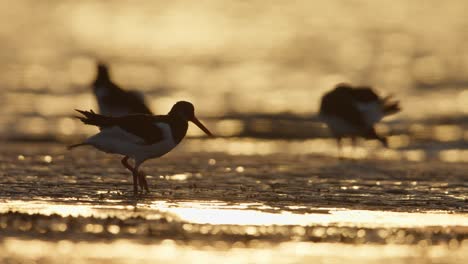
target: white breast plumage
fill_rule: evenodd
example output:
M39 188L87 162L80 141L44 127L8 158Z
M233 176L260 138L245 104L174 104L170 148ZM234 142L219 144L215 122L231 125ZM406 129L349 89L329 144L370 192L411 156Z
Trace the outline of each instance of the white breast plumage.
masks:
M97 134L87 139L85 143L92 145L104 152L124 155L134 157L138 160L145 160L151 158L159 157L167 153L175 147L176 145L173 139L170 126L165 123L155 123L155 125L161 128L163 136L162 140L154 143L150 145L145 143L144 139L141 138L116 126L103 129Z

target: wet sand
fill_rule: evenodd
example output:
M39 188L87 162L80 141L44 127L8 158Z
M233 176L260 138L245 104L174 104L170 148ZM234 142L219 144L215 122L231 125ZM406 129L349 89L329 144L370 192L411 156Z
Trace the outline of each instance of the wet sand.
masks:
M135 199L132 195L131 176L121 167L118 156L106 155L86 147L69 153L62 144L4 144L1 156L0 201L0 261L19 263L28 261L61 263L66 260L77 262L114 263L116 258L121 262L134 262L142 260L176 262L196 258L209 263L230 260L234 263L293 263L328 260L367 263L386 261L393 263L462 263L468 256L467 168L466 163L450 163L439 161L421 162L382 160L372 158L340 161L333 157L320 155L296 155L291 153L262 155L235 155L217 152L194 153L187 144L163 158L145 163L143 169L148 175L151 192Z

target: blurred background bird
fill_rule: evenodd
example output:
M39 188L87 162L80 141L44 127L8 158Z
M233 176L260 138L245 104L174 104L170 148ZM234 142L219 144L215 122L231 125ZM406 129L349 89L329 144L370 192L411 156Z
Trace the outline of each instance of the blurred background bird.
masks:
M385 117L399 112L401 109L398 101L394 101L391 96L381 98L371 87L361 86L354 87L348 84L343 83L336 86L332 91L328 92L322 97L319 112L319 117L328 127L333 137L336 139L339 151L341 152L341 142L342 138L351 138L354 146L357 138L362 137L366 139L376 139L382 143L385 147L388 147L387 139L377 134L374 125L380 121Z
M97 62L97 71L96 78L92 85L94 94L98 104L100 114L108 116L122 116L130 114L152 114L152 112L146 104L143 94L137 91L125 91L112 81L109 72L109 67L105 64L101 62Z

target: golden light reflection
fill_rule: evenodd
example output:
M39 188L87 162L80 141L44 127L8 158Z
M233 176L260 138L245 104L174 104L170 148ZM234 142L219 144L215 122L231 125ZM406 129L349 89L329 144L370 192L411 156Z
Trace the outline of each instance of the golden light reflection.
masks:
M100 224L87 224L84 229L84 232L93 233L102 233L104 231L104 227Z
M241 132L242 132L244 128L244 124L241 121L237 120L222 120L222 121L216 123L216 134L220 136L233 136L237 135Z
M108 60L112 65L116 81L125 86L159 93L158 87L172 87L168 95L161 93L158 97L174 97L175 93L184 92L186 96L205 103L208 95L215 107L206 107L205 111L211 116L218 115L225 106L231 111L241 113L256 112L310 114L316 111L319 99L323 92L339 82L347 81L372 83L401 96L410 107L405 108L402 116L418 116L442 113L439 108L427 103L442 101L443 113L464 113L466 93L456 90L441 94L441 88L452 88L465 74L466 57L461 58L460 65L453 65L453 59L464 51L452 46L463 33L464 17L455 10L462 10L466 3L462 0L454 0L444 6L444 14L436 7L429 7L420 12L411 12L413 6L405 1L398 1L390 6L369 4L370 0L357 0L360 4L348 6L333 0L329 3L301 1L295 5L276 2L266 9L259 1L248 7L243 4L227 1L222 3L188 4L181 8L179 3L143 0L137 7L128 2L48 1L38 7L22 2L8 5L8 15L1 16L0 36L9 41L1 43L5 50L10 50L0 74L1 79L6 81L8 87L21 92L25 90L49 91L50 87L59 94L76 95L77 86L84 87L92 81L95 59ZM426 19L435 16L442 17L436 24L445 29L441 32L428 30L435 22ZM309 10L327 10L327 16L313 16ZM416 89L428 84L436 86L421 91ZM29 29L27 34L17 34L22 27ZM43 32L45 28L52 37L44 39ZM445 98L459 98L457 105ZM379 19L369 18L367 14L378 14ZM371 24L376 27L370 33L367 29ZM164 104L155 101L151 104L157 107ZM39 8L52 12L36 12Z
M440 150L412 149L403 149L409 146L410 137L406 135L390 136L389 141L390 149L382 147L378 141L360 142L363 146L352 147L349 140L343 140L344 146L340 152L337 151L336 142L332 139L316 139L296 141L288 140L267 140L243 138L231 139L219 138L207 141L199 139L192 139L186 142L184 146L186 151L191 152L214 152L225 153L233 155L259 155L282 154L289 153L299 155L315 154L336 157L339 155L346 158L357 159L375 158L385 160L396 160L421 161L435 158L442 161L468 161L464 154L464 150L451 149L439 151ZM453 131L459 131L456 127Z
M339 223L352 226L363 227L422 227L442 225L447 226L468 226L468 215L462 214L451 214L440 212L416 213L407 213L380 211L356 210L351 210L332 208L317 208L328 211L328 214L318 213L313 213L299 214L283 211L278 211L278 213L262 212L260 204L242 204L231 206L225 203L215 201L209 202L194 202L170 203L162 201L152 203L151 208L160 211L174 214L182 220L191 223L201 224L226 225L298 225L302 226L319 225L327 225ZM273 208L263 205L265 209L271 209ZM255 205L256 210L248 209Z
M39 65L31 65L25 69L23 82L26 87L32 89L41 89L45 88L49 86L49 69L43 66Z
M439 125L434 128L434 132L435 138L441 141L447 142L448 141L453 141L461 139L463 135L463 131L459 126L453 125Z
M14 200L12 201L3 201L0 205L0 212L3 213L10 211L14 211L32 214L41 214L48 215L57 214L64 217L71 216L76 217L80 216L87 217L93 216L98 217L116 216L123 217L128 217L134 214L131 212L132 206L114 205L105 206L81 204L67 204L55 203L44 201L24 201ZM121 201L106 200L110 203L117 203ZM130 210L127 212L123 211L125 210Z
M461 91L458 96L457 98L457 102L459 110L463 113L468 113L468 89L464 89L466 90Z
M77 128L75 120L74 120L71 118L62 118L59 122L58 124L58 128L61 134L66 135L70 135L74 133L76 133Z
M397 263L411 261L411 263L427 263L428 259L437 261L454 263L467 257L468 242L463 241L456 249L446 245L429 246L385 245L351 245L335 243L286 242L275 245L260 243L249 243L253 246L247 247L241 242L236 242L233 247L228 249L225 244L221 243L199 247L195 245L181 245L172 240L165 240L156 244L146 244L124 239L120 239L112 242L74 242L62 239L59 243L40 240L25 240L13 238L6 238L0 245L3 256L10 259L29 260L52 260L56 262L88 262L92 260L101 263L111 263L116 260L124 262L145 261L167 263L191 263L195 260L206 263L269 263L304 263L319 262L325 259L351 263L376 263L376 261L388 261ZM53 256L49 252L54 252ZM22 251L18 252L19 247Z
M95 77L95 60L89 57L76 57L71 60L69 66L69 74L71 82L75 85L84 86L88 86L92 82Z
M46 155L43 157L43 161L46 163L51 163L53 159L52 156L48 155Z
M460 156L460 160L463 162L468 162L468 150L461 150Z
M17 126L18 126L18 130L33 134L45 134L45 133L49 128L46 121L42 118L36 117L31 117L29 118L24 118L18 121Z
M460 150L456 149L452 149L454 150L444 150L439 153L439 156L442 161L449 162L459 162L461 159L461 154Z
M410 137L407 135L400 135L396 136L392 136L388 137L388 143L391 148L399 148L408 146L410 142Z
M0 135L20 139L62 139L96 132L97 128L83 126L70 118L74 109L97 109L89 85L94 76L95 60L101 58L110 62L116 82L128 88L144 91L153 110L158 113L166 113L175 101L183 99L196 102L198 113L214 118L222 117L224 113L288 113L310 117L316 113L321 95L337 83L345 81L367 83L393 93L404 102L404 110L392 123L379 126L378 131L389 135L390 149L382 148L378 142L361 143L358 148L344 147L344 158L422 161L436 159L446 162L468 162L468 151L461 140L468 140L463 114L468 113L468 91L465 85L467 59L466 48L458 44L465 36L467 0L453 0L443 4L421 6L405 0L387 1L355 0L352 5L339 0L321 1L275 2L215 1L184 3L177 1L75 1L16 1L0 0L0 48L5 51L0 65L1 95ZM50 252L56 254L50 262L63 263L85 262L92 260L135 262L147 258L149 262L176 263L197 261L211 263L229 262L246 263L323 262L323 257L336 258L329 262L365 263L368 259L392 262L418 262L411 259L440 258L433 262L441 263L467 259L468 241L453 239L446 246L431 246L431 240L418 241L418 246L349 246L338 244L287 243L247 248L263 243L236 241L234 250L219 252L210 248L183 247L170 239L156 245L138 244L133 241L121 240L112 243L59 241L51 242L2 238L0 242L0 263L5 253L7 259L26 258L25 262L48 262ZM164 211L186 220L186 229L196 222L272 225L300 224L292 229L298 236L303 235L306 225L335 224L390 226L466 225L466 215L438 213L404 213L326 209L328 214L297 214L259 203L233 205L217 202L166 203L156 201L149 206L143 203L138 205L148 211L143 217L152 218ZM237 155L291 154L295 155L316 154L334 157L339 156L334 139L286 140L240 139L219 139L184 141L184 146L191 152L206 151ZM17 210L32 213L68 215L133 217L139 214L133 206L120 205L121 201L105 200L106 206L69 203L5 201L0 205L0 211ZM247 119L207 122L219 136L239 136L249 124ZM218 168L239 176L251 170L250 164L226 164L224 159L214 155L200 161L213 171ZM89 223L84 230L90 233L122 233L120 226ZM263 120L250 125L260 132L269 132L278 125L273 121ZM28 150L12 155L12 159L24 166L34 157ZM165 176L169 181L184 181L200 175L183 172ZM56 153L44 152L34 160L49 163L60 160ZM338 234L338 227L313 230L317 235ZM457 120L458 124L434 126L439 117ZM53 222L51 229L61 233L67 231L67 225ZM349 192L362 188L357 182L341 186ZM246 225L241 231L251 235L258 233L258 228ZM363 228L346 236L365 237L369 233ZM395 239L418 239L399 230ZM203 136L202 132L191 125L188 136ZM212 227L203 227L201 234L215 233ZM463 199L462 195L446 193L448 198ZM227 249L226 243L217 241L216 247ZM19 229L26 232L32 225L27 223ZM130 227L128 232L138 234L137 228ZM39 176L24 176L33 182ZM388 237L383 230L380 237ZM304 208L290 206L291 210Z
M410 161L421 161L425 159L426 157L426 155L424 151L420 150L408 150L410 151L406 151L405 154L406 158Z
M277 234L299 239L303 236L334 239L340 237L358 242L353 244L337 243L330 244L325 242L318 243L298 242L274 243L269 241L252 239L247 241L207 243L201 240L194 241L190 240L183 244L170 240L159 240L147 244L144 239L124 240L118 238L119 233L138 235L144 238L148 227L128 226L105 220L85 220L79 232L101 236L106 234L116 236L111 241L104 243L85 240L78 243L62 240L58 243L32 239L22 240L7 238L0 241L0 250L4 256L28 258L44 257L61 259L71 255L75 258L91 258L115 259L140 258L146 249L151 250L151 254L145 255L150 259L177 255L176 261L181 262L180 254L185 250L205 252L203 253L225 251L221 255L225 258L227 254L234 254L243 248L256 253L257 258L260 250L261 260L266 260L264 255L274 254L278 251L283 251L281 255L287 254L315 256L354 257L362 261L368 259L381 258L381 254L374 255L372 248L385 249L386 255L394 257L407 256L403 249L419 249L407 251L417 257L424 249L424 256L439 257L446 259L448 255L466 254L467 240L452 239L435 247L430 239L417 238L403 228L442 227L448 231L451 227L461 230L468 227L468 214L450 214L445 212L407 213L341 209L335 208L319 208L323 213L313 213L299 214L283 211L261 203L246 203L232 204L218 201L180 202L155 201L150 204L140 204L136 206L144 210L140 213L131 206L104 206L61 204L42 202L25 202L17 201L8 203L23 212L51 215L53 212L63 216L90 216L106 218L118 216L121 220L128 219L129 223L138 218L144 223L153 219L161 219L161 213L165 213L165 221L179 221L184 232L211 236L227 232L235 236L239 235L255 237L267 234ZM67 225L67 220L60 222L52 221L48 229L56 233L75 228ZM31 221L23 221L18 217L13 229L28 233L33 227ZM375 245L360 244L374 234L385 240L385 245ZM322 252L327 247L359 250L356 254L340 253L330 251ZM39 225L33 229L40 233L46 230ZM163 247L165 251L163 255L157 254L158 247ZM127 249L117 253L112 251L121 246ZM17 243L21 243L21 255L17 255ZM0 221L0 228L6 228L6 221ZM53 251L43 247L51 245L57 248ZM137 252L128 250L136 247L141 249ZM268 258L269 263L280 260ZM394 245L408 242L412 245ZM0 208L0 212L7 212L6 208ZM437 253L430 253L434 248ZM353 189L360 188L356 184Z
M445 70L442 65L443 65L442 61L438 57L434 56L425 56L415 60L413 64L413 77L417 80L427 84L431 84L435 83L439 81L445 77Z
M179 181L183 181L192 176L190 175L192 174L187 173L183 173L181 174L177 174L165 176L166 179L170 180Z
M163 75L157 68L151 65L144 64L128 63L121 63L113 63L111 66L111 71L112 77L115 82L123 87L138 87L138 91L147 91L154 88L154 84L162 83L163 79L162 80Z
M409 131L411 134L420 135L424 134L427 130L427 127L419 123L415 123L417 124L411 124L409 128Z
M34 100L34 106L40 114L45 116L52 115L63 115L68 113L71 116L73 113L73 109L90 109L94 108L95 104L91 94L83 94L82 96L70 97L71 96L44 95Z
M239 173L243 173L245 170L246 169L242 166L237 166L235 170L235 171Z

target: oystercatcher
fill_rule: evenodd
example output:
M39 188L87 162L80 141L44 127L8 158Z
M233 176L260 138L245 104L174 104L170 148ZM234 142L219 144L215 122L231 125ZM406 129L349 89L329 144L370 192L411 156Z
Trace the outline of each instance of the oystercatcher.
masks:
M138 113L143 114L153 114L145 103L143 94L137 91L125 91L113 82L110 77L108 66L100 62L97 65L97 73L95 81L93 83L93 91L97 101L99 109L99 113L108 116L121 116Z
M338 84L333 90L325 94L322 98L319 112L319 116L327 125L332 134L337 141L338 149L341 150L341 139L347 137L351 137L354 146L357 137L363 137L367 139L377 139L386 147L388 147L387 139L377 134L375 130L374 125L386 116L399 112L401 109L398 101L393 101L391 96L381 98L373 91L371 87L361 86L353 87L348 84Z
M194 107L190 102L180 101L175 104L167 115L153 115L137 114L118 117L113 117L97 114L92 111L88 111L76 110L84 116L77 116L84 124L96 126L100 128L100 132L88 138L82 143L70 146L69 149L80 146L86 145L90 145L104 152L125 155L121 161L122 165L132 173L133 179L134 194L136 195L138 191L137 182L141 188L149 191L145 176L139 169L140 165L146 160L163 156L177 146L185 136L188 128L188 121L192 122L208 135L213 136L211 132L197 119L195 115ZM128 158L132 158L135 162L134 168L128 162Z

